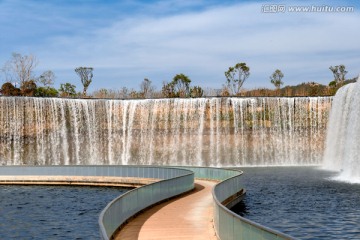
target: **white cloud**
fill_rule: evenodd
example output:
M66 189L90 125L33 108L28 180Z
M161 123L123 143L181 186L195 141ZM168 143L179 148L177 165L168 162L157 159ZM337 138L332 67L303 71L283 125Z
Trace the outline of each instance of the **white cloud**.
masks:
M356 29L360 19L359 13L324 14L318 13L291 13L267 14L261 13L262 3L244 3L230 6L214 6L201 11L159 15L155 14L146 14L146 9L137 14L117 20L107 26L89 30L87 34L61 35L52 36L43 45L34 47L44 69L58 69L60 82L61 75L71 77L66 71L72 72L75 67L86 65L95 67L94 89L104 85L119 88L125 84L136 88L144 77L149 77L160 87L162 80L169 80L177 73L183 72L191 77L196 85L219 88L225 81L223 72L230 66L240 61L246 61L251 69L251 75L245 87L271 86L267 77L278 67L285 73L284 83L294 84L306 81L314 81L327 83L332 76L328 69L329 65L345 64L353 75L357 75L360 70L360 46L358 42L360 34ZM163 2L158 6L147 6L148 10L172 7ZM96 85L96 79L104 81ZM180 4L177 0L171 4ZM74 73L73 79L77 78Z

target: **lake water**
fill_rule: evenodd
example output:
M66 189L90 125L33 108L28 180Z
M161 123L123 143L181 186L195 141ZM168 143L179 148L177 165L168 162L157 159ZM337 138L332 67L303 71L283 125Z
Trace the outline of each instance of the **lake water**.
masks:
M349 184L331 180L336 174L331 172L319 170L314 167L270 167L266 168L240 168L245 172L242 178L247 194L243 202L237 206L233 210L243 216L263 225L283 232L300 239L360 239L360 184ZM125 189L101 187L37 186L16 186L0 185L0 239L99 239L98 217L102 209L113 199L128 190Z
M240 168L245 172L242 179L247 191L247 194L243 202L234 208L234 211L247 218L263 225L283 232L300 239L360 239L360 184L350 184L331 180L336 174L332 172L323 171L313 167L272 167L270 168Z
M123 193L128 190L121 188L99 187L47 186L18 186L0 185L0 239L94 239L99 239L98 217L103 208L112 200Z

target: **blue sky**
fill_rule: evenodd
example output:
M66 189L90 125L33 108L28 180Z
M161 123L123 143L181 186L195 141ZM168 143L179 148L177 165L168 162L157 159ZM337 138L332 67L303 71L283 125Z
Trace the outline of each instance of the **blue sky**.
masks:
M0 0L0 66L4 65L13 52L35 55L39 61L36 71L38 75L47 70L52 70L56 76L56 87L65 82L73 83L81 91L81 83L74 71L75 67L84 66L94 67L94 78L89 91L102 88L119 89L124 86L137 89L144 78L150 78L159 91L163 81L170 81L175 74L184 73L192 79L192 85L199 85L203 87L220 88L225 82L224 73L228 67L240 62L246 62L251 70L251 75L244 85L246 89L261 87L271 87L269 76L276 68L283 71L285 85L293 85L311 81L327 84L333 78L328 66L345 64L349 72L347 77L356 77L360 72L360 46L359 41L360 7L358 1L340 1L336 2L320 1L283 2L279 1L265 2L260 1L174 0L165 1L57 0ZM291 6L354 6L355 12L336 13L262 13L261 8L269 4L285 4L287 8ZM1 74L0 83L4 82L4 78Z

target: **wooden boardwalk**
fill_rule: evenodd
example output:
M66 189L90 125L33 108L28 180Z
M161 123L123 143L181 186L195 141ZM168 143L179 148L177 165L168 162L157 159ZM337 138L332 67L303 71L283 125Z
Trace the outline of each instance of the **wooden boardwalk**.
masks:
M195 190L187 194L155 206L144 212L127 223L115 237L115 239L126 240L133 240L137 239L148 240L163 239L170 240L174 239L201 240L217 240L213 226L213 203L211 191L213 186L215 185L215 182L200 180L195 180Z

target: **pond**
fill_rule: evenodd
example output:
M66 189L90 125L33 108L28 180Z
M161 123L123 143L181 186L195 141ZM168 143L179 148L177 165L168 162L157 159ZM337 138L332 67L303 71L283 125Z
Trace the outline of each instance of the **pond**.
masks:
M103 208L113 199L127 191L128 190L123 188L99 187L49 186L28 186L0 185L0 233L1 239L95 239L99 239L98 217Z
M352 184L335 181L331 179L336 173L320 170L315 167L270 167L266 168L240 168L245 172L242 179L247 192L245 199L238 205L232 209L242 216L268 227L275 229L300 239L360 239L360 184Z

